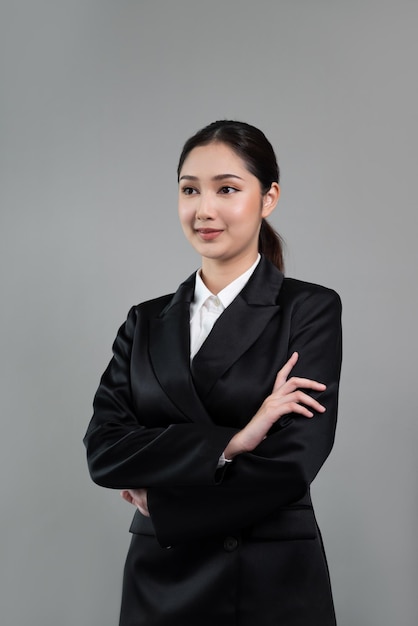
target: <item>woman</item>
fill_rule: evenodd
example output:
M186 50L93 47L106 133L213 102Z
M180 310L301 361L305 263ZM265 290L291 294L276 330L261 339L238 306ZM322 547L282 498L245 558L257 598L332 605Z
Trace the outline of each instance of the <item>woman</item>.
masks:
M201 269L182 283L176 293L133 306L114 343L114 356L102 378L94 403L94 414L85 438L91 477L100 485L121 490L121 495L137 509L130 529L133 534L125 568L120 626L330 626L336 624L326 562L309 492L310 484L330 452L334 440L341 355L340 299L334 290L283 277L281 241L266 221L279 200L279 172L273 149L261 130L240 122L220 121L205 127L185 143L178 166L180 219L186 238L202 257Z

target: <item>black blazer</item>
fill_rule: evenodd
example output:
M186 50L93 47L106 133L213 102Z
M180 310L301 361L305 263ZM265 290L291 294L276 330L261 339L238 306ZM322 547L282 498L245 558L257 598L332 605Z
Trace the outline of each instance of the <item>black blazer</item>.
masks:
M337 399L341 360L341 304L337 293L323 287L287 278L263 257L248 283L218 320L190 366L189 308L194 292L194 274L181 285L177 292L133 307L114 344L114 356L102 378L94 402L94 413L85 438L90 472L95 483L115 489L147 487L151 519L136 513L131 528L134 538L125 574L125 624L177 624L175 611L168 611L169 621L151 621L148 614L134 622L126 617L142 592L134 578L146 580L149 572L138 573L145 559L139 560L138 537L146 537L162 547L173 546L168 560L163 568L172 567L173 580L178 580L178 563L190 562L189 549L228 537L236 539L241 550L250 544L271 555L272 547L312 539L320 547L314 555L299 552L299 562L312 573L295 577L295 588L281 603L289 613L295 589L304 599L304 611L280 624L334 624L327 569L309 495L309 487L333 446L337 412ZM327 411L310 419L293 414L281 418L266 438L253 452L240 455L222 469L217 469L218 460L231 437L249 421L271 390L278 371L296 349L300 356L292 374L325 382L327 390L317 395ZM206 623L200 613L186 613L193 603L194 584L188 585L177 623L193 618L201 626ZM221 626L222 619L208 610L220 600L206 581L204 614ZM279 569L285 579L298 560L294 554L284 570L279 564L283 553L262 569L269 572L270 593L272 568ZM206 561L199 564L199 572L209 572ZM196 580L197 570L190 567L190 580ZM233 601L229 610L238 610ZM171 587L164 587L165 596Z

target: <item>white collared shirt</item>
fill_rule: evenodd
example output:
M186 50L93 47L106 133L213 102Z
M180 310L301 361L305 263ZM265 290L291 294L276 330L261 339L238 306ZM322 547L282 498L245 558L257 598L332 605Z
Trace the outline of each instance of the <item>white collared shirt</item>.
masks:
M190 306L190 359L192 360L208 336L218 318L221 314L232 302L248 281L260 261L260 254L257 259L250 268L215 295L206 287L200 275L200 270L197 271L196 276L195 288L193 301Z

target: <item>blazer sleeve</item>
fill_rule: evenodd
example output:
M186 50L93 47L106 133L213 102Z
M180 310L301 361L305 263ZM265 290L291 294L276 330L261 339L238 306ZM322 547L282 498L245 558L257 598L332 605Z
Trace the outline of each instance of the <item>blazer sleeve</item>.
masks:
M202 425L187 420L173 409L173 422L165 427L147 427L142 424L143 416L136 414L132 392L131 355L134 335L138 326L138 307L133 307L129 313L126 322L120 328L113 346L113 357L102 377L93 402L94 413L84 438L90 474L94 482L105 487L119 489L146 487L154 485L216 485L216 471L219 458L236 429Z
M162 545L171 545L211 534L226 533L255 524L279 508L296 502L304 496L317 473L333 447L337 415L338 393L342 353L341 344L341 303L338 295L332 290L319 289L305 298L293 312L288 350L288 356L298 350L299 359L291 375L315 379L325 383L327 387L324 392L314 394L327 409L322 415L317 413L310 419L294 414L282 417L278 429L273 432L252 452L238 455L221 475L219 484L196 487L151 488L148 492L148 504L157 537Z

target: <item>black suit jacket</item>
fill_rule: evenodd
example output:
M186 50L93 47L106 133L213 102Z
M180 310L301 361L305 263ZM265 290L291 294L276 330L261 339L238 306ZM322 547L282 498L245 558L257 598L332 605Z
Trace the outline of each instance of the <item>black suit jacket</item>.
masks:
M94 401L94 414L85 438L91 475L98 484L116 489L146 487L151 518L145 518L137 511L131 529L133 533L150 537L155 534L161 546L179 546L229 535L257 542L318 538L308 488L331 450L334 439L341 358L340 300L336 292L319 286L286 278L263 256L249 282L221 316L190 366L189 309L194 290L194 274L173 294L133 307L114 344L114 356L103 376ZM231 437L249 421L271 390L277 373L295 350L301 355L292 374L321 381L327 385L326 391L317 395L327 411L310 419L293 414L281 418L265 440L252 452L240 455L223 469L217 469L218 460ZM330 623L321 614L321 626ZM328 576L324 567L323 580Z

